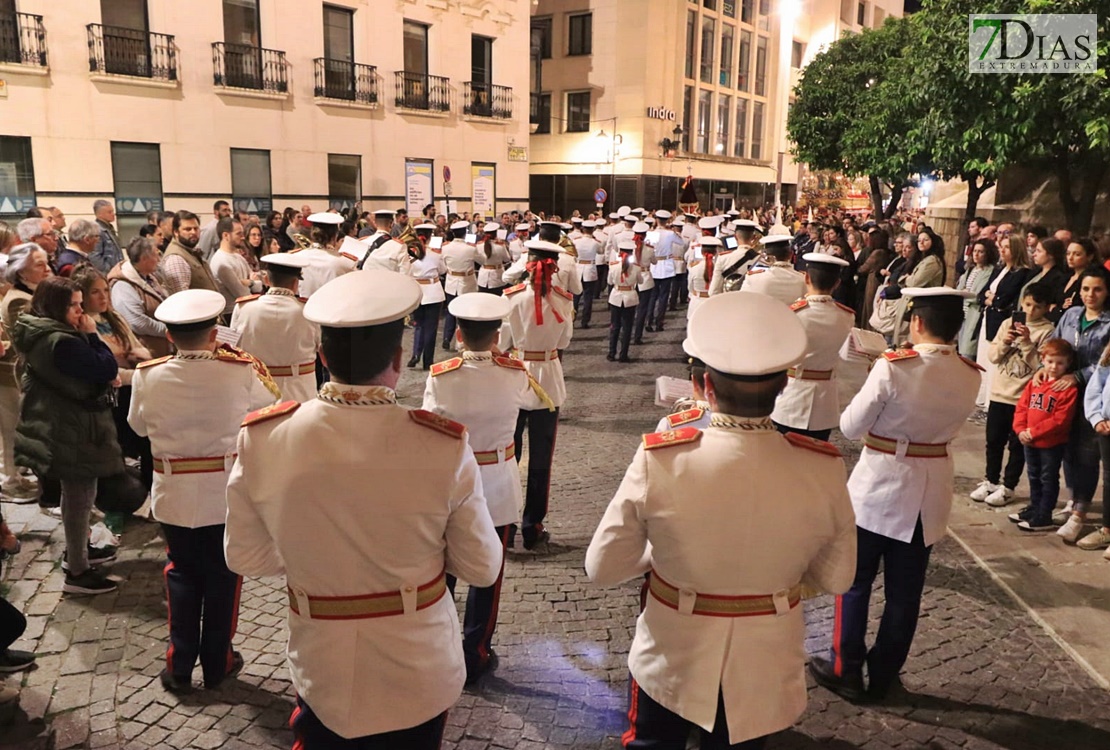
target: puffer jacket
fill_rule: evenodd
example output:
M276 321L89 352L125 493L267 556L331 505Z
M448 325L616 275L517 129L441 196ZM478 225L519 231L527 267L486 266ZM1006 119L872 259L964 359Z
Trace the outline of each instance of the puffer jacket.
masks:
M109 476L122 472L124 467L112 413L112 381L115 377L115 359L111 352L95 335L86 335L65 324L46 318L21 314L11 332L13 342L26 361L22 381L23 398L15 443L16 464L31 468L38 476L62 480L87 480ZM97 361L102 375L113 374L99 382L92 382L66 374L59 369L56 350L62 344L89 347L89 356Z

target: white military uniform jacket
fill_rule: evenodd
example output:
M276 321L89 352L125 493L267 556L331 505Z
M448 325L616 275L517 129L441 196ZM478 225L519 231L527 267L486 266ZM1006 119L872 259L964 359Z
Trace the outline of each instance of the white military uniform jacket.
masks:
M806 332L808 342L806 355L801 364L794 369L783 392L777 398L772 419L779 424L800 429L817 430L831 429L838 425L840 417L837 382L835 372L840 359L840 351L854 324L854 311L836 302L829 295L808 295L791 305Z
M958 433L973 408L981 381L980 367L959 357L953 345L917 344L912 352L889 352L877 360L864 385L842 414L839 427L846 438L857 441L870 434L897 441L936 444L949 443ZM909 544L920 515L925 545L929 547L944 536L951 508L954 469L952 455L938 458L911 457L881 452L865 447L848 483L859 527Z
M150 437L153 457L163 462L164 470L155 472L151 495L153 515L160 522L189 529L224 524L227 516L226 488L236 453L235 443L241 421L250 412L275 402L278 396L267 388L249 358L223 350L218 353L203 351L179 351L177 355L141 363L134 372L128 423L138 435ZM207 468L176 463L176 459L208 459Z
M580 282L592 282L598 279L597 270L601 253L601 245L594 236L584 235L575 241L575 245L577 253L577 271Z
M582 279L578 270L578 258L565 251L559 254L557 262L558 269L554 277L555 284L574 295L583 294Z
M663 229L661 238L653 249L654 258L656 262L651 266L650 271L653 278L660 279L673 278L675 274L675 253L680 254L684 252L684 248L678 235L668 229Z
M475 264L479 262L476 248L459 239L454 239L443 246L441 253L447 272L444 287L446 294L456 296L477 291L478 284L475 274Z
M478 467L461 427L426 412L413 413L397 405L394 391L380 387L333 384L325 384L318 398L289 413L279 406L270 418L244 428L238 435L238 456L227 491L226 559L231 569L245 576L285 576L294 599L400 593L405 613L366 619L313 620L308 601L288 610L288 661L295 689L329 729L347 739L420 725L449 708L460 696L465 677L457 610L449 594L418 610L416 589L446 571L476 586L491 586L499 574L503 552L486 507Z
M804 295L806 290L803 274L794 270L791 263L784 261L776 261L770 267L753 269L747 275L740 291L746 292L761 293L774 298L788 305L792 303Z
M428 250L423 259L412 260L409 273L421 284L422 296L421 305L433 304L445 301L443 286L440 282L440 278L446 271L446 267L442 258L441 254Z
M231 327L240 333L238 346L264 362L281 391L283 398L304 402L316 397L315 363L321 335L319 326L307 320L303 315L304 301L288 290L274 287L262 295L254 295L238 299L231 320Z
M706 262L704 255L690 260L688 267L688 274L687 283L690 293L686 316L689 321L697 307L709 296L710 281L705 280ZM717 260L715 256L714 263Z
M779 731L793 724L806 708L805 627L801 602L790 609L786 592L799 583L832 593L846 592L855 578L856 532L842 459L796 445L776 431L769 419L749 420L715 414L707 431L685 428L645 437L590 543L585 562L588 577L602 585L615 585L651 570L681 592L678 610L649 595L627 659L632 676L646 693L666 708L708 731L714 727L719 692L723 693L731 744ZM728 617L693 614L696 594L727 596L774 596L779 615ZM805 529L783 544L783 528ZM835 452L828 444L792 436L820 449Z
M724 292L724 284L726 275L734 271L739 274L746 274L759 256L757 252L748 257L750 246L740 245L738 248L726 254L721 254L715 266L709 289L709 294L714 295Z
M611 288L608 300L608 304L618 307L633 307L639 304L638 285L644 273L642 268L634 262L634 258L630 253L627 274L622 273L622 264L619 259L614 263L610 265L607 280Z
M684 408L661 419L656 427L656 432L663 432L681 427L692 427L703 430L709 427L712 414L710 404L705 401L691 401L687 400L688 408Z
M370 247L380 239L388 234L378 229L374 234L359 240L368 250L362 270L373 269L378 269L404 273L408 273L411 261L407 248L404 243L391 238L371 251Z
M289 251L297 254L301 257L309 260L309 265L302 270L302 279L299 285L299 291L306 299L326 283L346 273L355 270L358 259L347 254L332 252L317 245L313 245L305 249Z
M687 255L691 241L679 232L672 248L672 255L674 264L675 274L680 275L687 272Z
M483 455L479 465L483 489L490 515L495 526L504 526L518 522L523 509L523 498L517 460L514 455L514 434L519 410L529 403L532 391L526 369L521 361L504 357L494 357L492 353L464 351L460 357L433 365L424 392L423 408L466 425L470 448L477 454Z
M566 390L561 362L556 353L568 347L573 335L573 303L571 294L557 285L541 300L542 324L537 323L535 311L535 293L527 282L506 290L505 294L512 306L508 320L508 335L503 328L501 341L505 348L513 347L515 356L524 360L528 372L549 397L554 406L559 407L566 399ZM533 393L524 409L529 410L547 409L547 405ZM525 356L525 352L534 352L537 358L531 359Z
M482 288L499 289L506 285L503 276L505 265L511 263L511 258L507 245L502 242L494 240L491 244L490 256L487 258L484 245L479 245L476 249L476 259L482 265L477 274L477 285Z
M653 247L644 242L641 248L640 263L641 273L637 287L640 292L651 290L655 287L655 282L651 271L657 263L655 257L655 252Z

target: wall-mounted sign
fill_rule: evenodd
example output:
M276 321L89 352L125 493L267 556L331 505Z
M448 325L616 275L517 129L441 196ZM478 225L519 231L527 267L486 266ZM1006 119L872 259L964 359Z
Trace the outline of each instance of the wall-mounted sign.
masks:
M409 214L413 216L419 216L425 206L433 202L433 162L429 160L407 158L405 164L406 208Z
M511 146L508 149L508 160L512 162L528 162L528 151L527 147Z
M677 121L677 113L673 110L662 107L647 107L647 118L674 122Z

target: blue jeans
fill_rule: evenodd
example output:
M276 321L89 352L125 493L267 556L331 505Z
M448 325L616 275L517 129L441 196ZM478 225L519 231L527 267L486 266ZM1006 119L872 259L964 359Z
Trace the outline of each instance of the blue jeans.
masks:
M1052 514L1058 499L1060 483L1060 470L1066 448L1066 443L1049 448L1025 447L1025 457L1030 488L1030 504L1032 516L1029 522L1035 525L1043 525L1051 522Z

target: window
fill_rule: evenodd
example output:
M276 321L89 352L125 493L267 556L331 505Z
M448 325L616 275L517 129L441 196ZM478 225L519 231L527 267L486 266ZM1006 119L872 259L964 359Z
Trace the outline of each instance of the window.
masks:
M690 10L687 14L686 43L685 77L692 80L695 76L695 61L697 37L697 15L696 11Z
M224 41L229 44L257 47L261 46L259 14L258 4L257 0L223 0L223 13Z
M733 53L735 29L732 25L724 24L722 28L719 71L719 85L728 87L732 86Z
M232 187L232 202L235 210L253 213L267 212L272 210L272 200L270 152L266 150L244 149L230 148Z
M739 158L744 158L746 155L747 123L748 100L743 98L737 98L735 133L733 151L733 156Z
M859 2L857 6L856 21L857 25L861 26L865 26L866 14L866 2Z
M403 26L403 53L404 71L409 74L428 75L428 26L420 23L405 20Z
M752 102L752 109L751 150L751 158L755 160L762 160L762 141L764 122L764 104L760 102Z
M567 102L566 132L588 132L590 128L590 105L591 93L587 92L568 93Z
M731 115L732 103L731 96L719 95L717 107L716 137L715 141L714 154L721 156L727 156L729 145L729 119Z
M686 86L684 94L683 105L682 135L681 136L683 151L690 151L690 146L691 125L693 114L693 86Z
M259 12L257 0L223 0L224 52L225 84L237 88L263 89L264 75L261 47Z
M531 22L531 39L532 55L538 54L541 59L550 59L552 55L552 20L549 16L548 18L534 18Z
M768 41L767 37L759 36L757 40L756 49L755 76L755 89L754 93L758 96L766 96L766 79L767 47Z
M471 52L471 83L487 89L492 82L492 53L493 39L478 35L472 35Z
M361 157L357 155L328 154L328 183L329 207L344 211L348 209L358 201L361 194Z
M729 18L736 18L736 4L735 0L725 0L722 4L722 13Z
M103 27L100 31L103 48L103 70L114 74L151 77L151 49L145 0L101 0L101 19Z
M739 59L737 81L737 88L741 91L749 91L751 86L750 77L750 72L752 44L752 33L742 29L740 33L739 54Z
M118 217L118 231L122 238L133 236L141 226L146 224L146 214L152 210L163 210L163 203L159 144L111 142L111 156L114 187L115 207Z
M714 19L703 17L702 22L700 67L700 80L704 83L714 83L714 67L715 31L716 24Z
M31 141L31 137L0 136L0 219L22 220L27 210L36 205L36 198Z
M697 133L696 135L695 152L704 154L708 153L710 125L712 118L711 106L712 98L712 92L707 90L699 90L698 95Z
M324 57L330 60L353 62L354 56L353 16L354 12L349 9L323 5L324 31Z
M711 11L716 9L716 0L702 0L702 6Z
M537 127L536 134L549 134L551 131L551 93L542 93L536 95L536 110Z
M741 17L741 21L746 24L752 25L754 22L754 0L742 0Z
M800 41L795 40L792 42L791 61L791 68L801 68L804 59L805 49L805 43Z
M770 21L769 17L771 12L770 0L758 0L758 29L764 31L769 31Z
M591 54L592 42L592 14L581 14L569 16L568 55L574 56Z
M100 0L101 16L102 25L147 31L148 26L146 0Z

